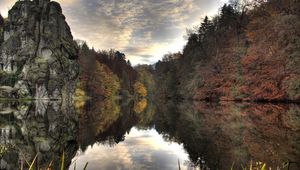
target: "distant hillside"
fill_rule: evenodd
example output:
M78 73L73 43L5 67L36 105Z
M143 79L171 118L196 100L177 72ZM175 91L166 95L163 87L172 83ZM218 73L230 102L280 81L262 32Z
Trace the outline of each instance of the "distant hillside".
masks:
M233 1L229 4L225 4L220 10L220 15L214 17L210 19L206 17L198 28L189 32L188 37L188 41L182 53L166 55L163 60L156 63L156 69L157 95L167 98L190 98L200 100L240 100L263 101L300 101L300 2L293 0L268 0L267 2L259 1L253 1L250 3L237 3L240 1Z

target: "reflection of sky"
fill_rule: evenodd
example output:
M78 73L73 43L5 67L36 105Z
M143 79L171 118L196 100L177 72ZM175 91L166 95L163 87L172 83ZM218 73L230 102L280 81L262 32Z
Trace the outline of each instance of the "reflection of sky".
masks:
M183 146L176 143L170 142L166 142L154 129L150 130L138 130L135 128L133 128L130 133L126 135L125 141L118 144L113 147L106 146L99 144L93 146L88 148L85 153L78 152L76 157L72 160L76 160L76 165L77 169L83 169L84 165L88 162L88 168L86 169L93 170L110 170L133 169L162 169L160 170L178 169L178 158L180 161L182 169L187 169L183 163L188 161L188 154L184 151ZM69 169L73 169L73 164Z

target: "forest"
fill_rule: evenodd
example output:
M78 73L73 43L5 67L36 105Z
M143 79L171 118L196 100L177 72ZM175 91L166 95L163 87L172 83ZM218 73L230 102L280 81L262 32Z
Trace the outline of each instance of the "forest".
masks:
M249 169L299 169L300 165L300 107L300 0L230 0L220 6L217 14L201 18L197 26L183 24L187 29L185 37L186 41L181 51L168 53L155 63L145 60L148 64L133 65L130 60L132 51L145 52L150 49L137 49L133 41L127 48L111 49L93 48L95 44L74 38L60 3L48 0L17 1L9 11L7 18L0 17L0 169L65 169L123 169L182 169ZM130 9L127 16L116 9L98 12L110 15L117 15L119 19L107 17L110 22L103 21L103 25L113 22L121 23L122 18L125 23L144 19L143 17L129 18L140 11L142 7L131 9L135 4L130 2ZM162 15L171 14L157 4L170 5L171 1L165 1L145 2L154 12L163 11ZM136 34L138 40L153 36L144 32L149 23L145 22L142 31ZM145 14L156 19L157 16L147 9ZM185 5L193 1L178 1L179 5ZM106 1L100 1L105 8L109 8ZM113 7L126 6L122 1ZM87 6L95 6L100 9L101 5L91 3ZM155 57L151 55L141 55L140 58ZM108 30L112 32L122 33L115 30Z
M96 52L94 49L90 49L84 41L82 45L78 45L80 50L79 51L79 61L81 69L78 86L79 89L84 92L85 95L95 99L121 97L129 99L135 99L144 98L151 94L154 85L151 68L147 66L140 65L133 68L129 60L126 60L125 54L118 51L113 50L105 51L100 51Z
M212 101L290 101L299 101L300 97L299 61L300 35L300 2L292 0L276 0L258 1L232 1L228 4L225 4L220 10L220 14L211 18L205 17L198 28L188 30L188 41L182 52L165 55L163 59L156 64L155 77L156 81L161 83L156 87L159 96L166 98L179 99L188 99Z
M182 52L165 54L163 59L152 65L140 65L133 67L122 52L112 50L96 52L94 49L90 49L85 42L80 45L80 63L81 69L80 86L88 96L110 96L114 94L119 94L124 97L138 96L170 100L180 100L187 99L211 101L267 101L271 102L286 101L296 102L300 100L299 57L300 40L299 1L290 0L284 1L273 0L265 1L255 0L257 1L231 1L220 8L219 14L213 17L205 17L199 26L187 31L187 42Z

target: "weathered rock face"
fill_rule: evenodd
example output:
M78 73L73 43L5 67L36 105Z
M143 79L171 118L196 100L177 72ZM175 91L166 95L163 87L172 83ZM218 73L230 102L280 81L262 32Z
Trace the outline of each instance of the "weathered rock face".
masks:
M25 161L32 161L36 155L37 157L35 162L38 169L47 169L52 161L51 169L60 169L60 162L62 153L64 152L65 157L64 161L65 169L69 166L78 149L78 144L76 141L78 133L78 117L75 113L75 109L71 104L66 108L62 108L60 101L52 101L36 100L38 101L22 103L21 102L5 103L0 103L0 117L1 121L0 134L0 144L6 150L1 154L0 163L0 169L12 170L15 169L29 169Z
M9 12L8 19L4 22L2 38L3 42L0 46L0 86L11 86L16 92L15 97L31 97L37 99L57 99L70 100L72 92L74 91L75 84L79 71L79 67L77 59L78 50L71 33L70 28L66 22L60 6L57 2L52 2L49 0L38 0L28 1L18 1Z

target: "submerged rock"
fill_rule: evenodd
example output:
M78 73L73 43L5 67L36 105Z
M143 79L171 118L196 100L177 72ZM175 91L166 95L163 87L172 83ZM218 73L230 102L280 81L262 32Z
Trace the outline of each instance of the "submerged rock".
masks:
M70 100L70 96L74 90L79 71L79 67L77 58L78 50L69 27L65 20L65 17L62 13L62 9L59 3L48 0L38 0L28 1L17 1L9 12L7 20L0 26L3 31L0 41L0 86L9 86L17 91L16 97L30 97L36 99L57 99ZM0 96L1 97L9 97L11 96Z

